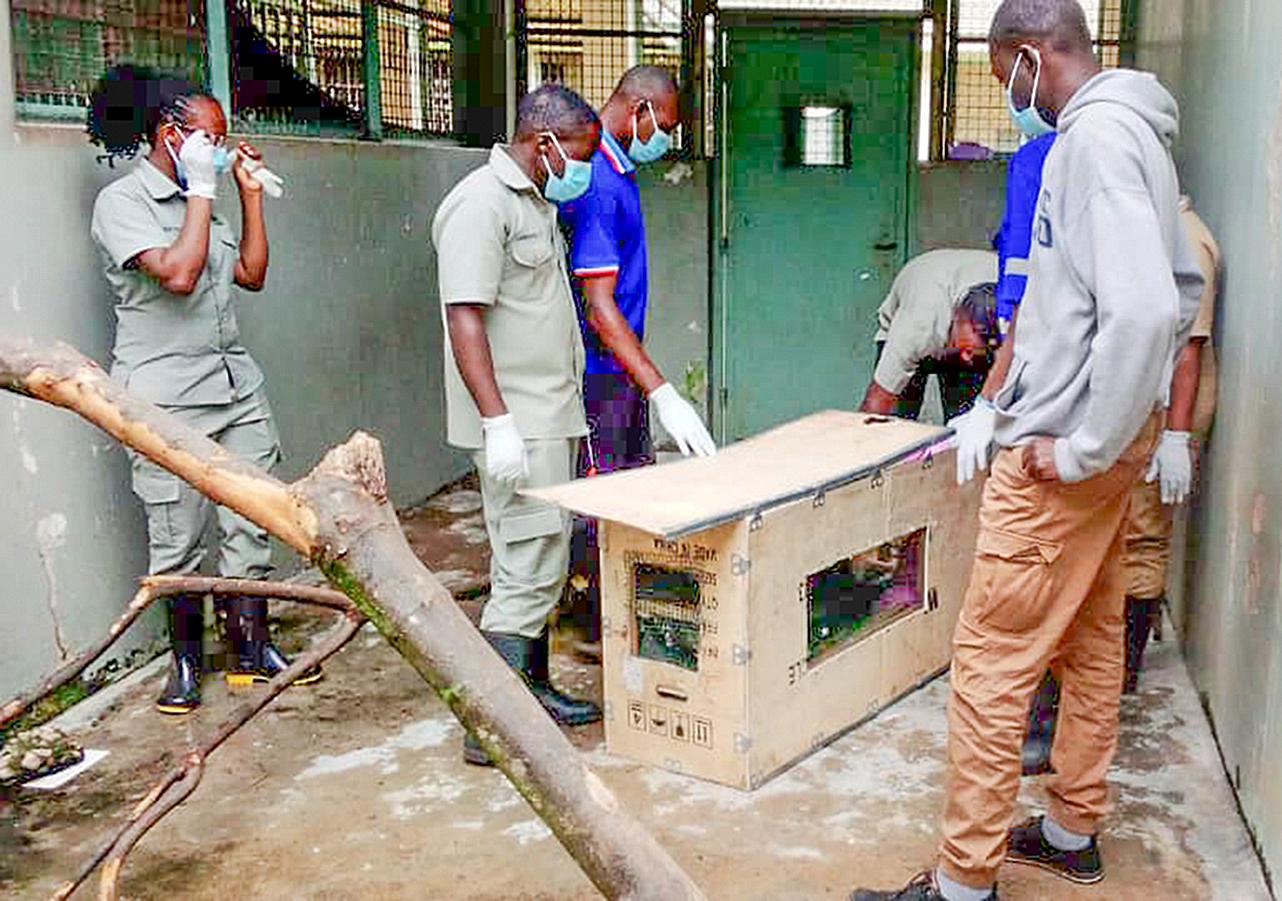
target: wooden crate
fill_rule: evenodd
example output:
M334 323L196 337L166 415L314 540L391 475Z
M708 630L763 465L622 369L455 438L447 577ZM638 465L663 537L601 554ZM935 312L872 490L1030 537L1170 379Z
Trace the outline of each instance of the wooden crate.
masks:
M722 450L717 456L620 473L530 492L600 520L606 748L613 753L749 790L879 710L948 665L952 632L968 576L977 528L978 482L959 489L954 481L954 450L939 448L946 431L912 422L839 411L813 415ZM911 556L916 558L916 579L908 569ZM892 597L913 603L893 606Z

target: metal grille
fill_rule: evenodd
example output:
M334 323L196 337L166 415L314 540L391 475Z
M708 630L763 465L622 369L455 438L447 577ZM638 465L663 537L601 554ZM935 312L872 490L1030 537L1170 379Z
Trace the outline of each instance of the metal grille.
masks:
M77 115L87 107L89 91L107 68L122 61L144 64L204 82L206 75L204 0L14 0L10 3L16 98L19 112L54 115Z
M528 0L526 7L526 83L529 90L548 82L562 83L580 93L589 104L599 110L609 98L621 74L637 64L664 66L679 77L683 72L683 17L687 13L688 0ZM673 136L676 147L684 146L684 126Z
M958 25L951 55L954 85L949 102L951 146L966 143L977 144L993 152L1008 153L1018 149L1021 137L1009 119L1004 87L992 76L987 43L988 31L1000 0L957 0ZM1123 23L1123 0L1084 0L1083 4L1098 56L1106 69L1119 66Z
M247 69L253 76L235 79L236 112L243 120L295 130L314 124L355 126L363 120L366 104L364 28L361 0L241 0L233 44L242 76ZM383 126L396 131L445 134L452 130L452 36L448 0L386 0L375 3L379 64L378 86ZM261 70L280 70L280 77L260 77Z
M379 7L379 41L382 119L386 127L414 132L445 134L452 130L452 84L452 36L448 0L421 0L415 5L384 3Z

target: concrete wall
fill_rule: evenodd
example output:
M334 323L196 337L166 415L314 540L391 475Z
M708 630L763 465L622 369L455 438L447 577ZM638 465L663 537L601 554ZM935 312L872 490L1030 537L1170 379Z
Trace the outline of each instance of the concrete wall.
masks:
M288 198L267 204L272 263L265 291L238 298L244 341L263 367L287 457L278 474L290 480L311 467L323 451L362 427L383 439L395 502L414 503L465 469L465 460L443 445L442 338L429 224L437 203L451 185L484 159L484 152L408 144L263 139L256 142L288 182ZM0 472L8 473L8 489L0 493L0 518L6 538L1 553L0 698L18 691L105 631L135 589L135 579L146 570L146 543L141 509L129 490L127 458L117 444L73 415L9 395L0 396ZM122 172L96 163L81 126L14 124L7 7L0 26L0 186L6 210L0 244L0 329L6 334L67 341L104 364L109 363L113 332L112 302L87 233L95 192ZM155 617L125 643L115 660L157 634ZM231 195L219 204L234 218L238 211Z
M920 166L917 173L916 201L910 233L912 238L910 256L940 248L964 248L989 249L991 238L1000 225L1004 209L1006 160L948 161Z
M1282 60L1275 51L1282 39L1282 4L1247 0L1141 0L1139 66L1155 70L1180 101L1183 122L1177 157L1185 187L1223 246L1225 272L1217 310L1215 343L1221 365L1217 418L1205 462L1201 501L1191 521L1187 589L1181 620L1193 674L1213 718L1230 775L1239 791L1242 807L1271 871L1282 872L1282 657L1282 471L1275 452L1282 429L1282 391L1273 369L1282 353L1282 93Z
M640 168L638 176L647 231L650 290L645 344L653 359L672 384L705 411L709 332L708 271L708 164L704 161L651 164ZM664 440L656 420L655 427L660 441Z

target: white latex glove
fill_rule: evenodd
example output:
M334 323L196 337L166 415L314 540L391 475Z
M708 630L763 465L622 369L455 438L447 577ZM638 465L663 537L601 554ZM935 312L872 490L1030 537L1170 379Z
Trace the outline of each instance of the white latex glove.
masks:
M502 483L515 487L529 474L528 458L524 442L516 426L513 416L509 413L498 417L482 418L486 470L490 477Z
M981 471L987 470L994 435L996 411L993 403L980 395L970 410L949 422L948 426L955 431L957 438L957 484L964 484Z
M278 199L283 196L283 179L265 167L261 160L253 158L235 149L232 153L234 160L238 159L242 168L257 182L262 185L264 192L273 198Z
M670 383L665 382L649 394L650 400L654 402L662 426L676 442L682 454L704 456L716 455L716 447L698 413L691 404L681 397Z
M1163 504L1172 505L1183 503L1189 494L1192 477L1192 462L1189 444L1190 433L1185 431L1166 430L1162 434L1146 476L1146 481L1150 483L1160 479L1160 496Z
M204 197L212 200L216 198L217 180L218 175L214 159L215 146L206 133L202 130L196 130L183 143L179 153L187 183L186 196Z

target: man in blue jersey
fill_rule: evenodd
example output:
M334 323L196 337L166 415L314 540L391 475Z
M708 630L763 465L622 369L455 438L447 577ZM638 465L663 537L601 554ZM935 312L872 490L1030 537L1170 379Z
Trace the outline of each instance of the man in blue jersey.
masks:
M999 258L996 294L997 318L1004 338L1007 334L1026 289L1036 203L1041 189L1043 164L1056 138L1055 132L1034 138L1023 145L1013 156L1008 164L1004 218L994 242Z
M592 160L592 185L582 197L561 205L561 219L570 237L570 260L586 355L583 393L589 433L580 450L578 476L637 467L653 462L647 399L653 402L661 423L683 454L715 454L715 445L697 411L668 382L642 346L648 298L646 238L636 174L637 165L659 160L671 146L671 133L680 120L678 88L669 70L653 66L636 66L624 74L600 114L602 141ZM580 522L576 528L572 568L587 584L588 614L581 622L588 644L598 641L599 585L594 523Z

